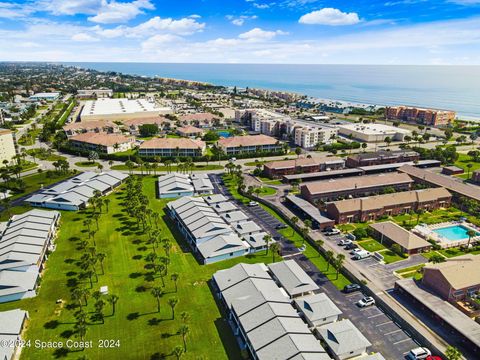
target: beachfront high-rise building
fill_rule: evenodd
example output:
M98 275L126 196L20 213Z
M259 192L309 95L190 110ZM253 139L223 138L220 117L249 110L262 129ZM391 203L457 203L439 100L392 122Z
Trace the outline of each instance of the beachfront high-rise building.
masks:
M7 160L9 163L16 154L16 150L15 143L12 131L7 129L0 129L0 166L4 166L2 161Z
M386 107L385 114L386 119L391 120L398 120L408 122L413 122L430 126L438 126L447 125L455 120L456 114L454 111L445 110L429 109L412 107L402 106L398 106L394 107Z

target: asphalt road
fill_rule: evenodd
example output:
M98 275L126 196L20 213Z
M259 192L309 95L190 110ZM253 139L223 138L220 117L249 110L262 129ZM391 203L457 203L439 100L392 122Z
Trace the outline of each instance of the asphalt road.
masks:
M343 313L342 318L348 318L367 338L373 344L369 351L380 352L388 360L397 360L404 359L409 350L419 346L416 341L377 306L361 309L355 303L363 297L362 293L345 294L338 290L299 249L295 247L279 234L275 227L278 223L277 219L264 210L260 206L252 207L237 203L240 208L275 238L278 238L282 249L282 255L294 260L301 266L320 288L322 292L325 292L340 309ZM215 189L215 193L219 193L235 201L227 189L221 185L219 176L211 173L210 177Z

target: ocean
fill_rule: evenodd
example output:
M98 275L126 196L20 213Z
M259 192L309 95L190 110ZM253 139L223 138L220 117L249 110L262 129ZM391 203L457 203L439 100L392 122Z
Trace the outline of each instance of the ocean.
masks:
M480 66L424 66L380 65L279 65L249 64L187 64L153 63L62 63L102 71L111 71L146 76L154 76L201 81L218 85L269 89L294 92L322 99L340 100L367 104L388 105L408 105L453 110L457 112L459 117L465 119L480 119Z

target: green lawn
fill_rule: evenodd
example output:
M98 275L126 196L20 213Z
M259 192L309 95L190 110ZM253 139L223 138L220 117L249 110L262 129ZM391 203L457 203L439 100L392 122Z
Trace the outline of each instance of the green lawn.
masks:
M100 286L107 285L110 293L119 296L115 315L111 316L111 304L105 306L105 324L88 320L86 340L94 340L94 348L68 353L47 349L41 351L26 347L21 354L23 359L48 359L62 357L77 359L84 355L91 359L158 359L166 357L172 359L171 352L174 347L183 343L177 332L182 323L179 315L186 310L190 316L188 323L190 331L187 337L187 352L181 359L240 359L239 351L232 333L221 313L209 286L209 282L213 273L220 269L228 268L239 262L269 262L273 259L263 253L254 256L242 257L205 266L198 263L164 212L167 201L155 199L155 177L144 178L144 192L150 200L149 207L160 215L159 226L162 238L171 239L173 246L170 257L169 273L179 273L178 293L168 275L165 279L164 293L161 299L161 312L157 312L156 301L149 291L154 286L161 286L160 278L150 279L146 273L144 256L152 251L151 245L145 244L146 236L138 227L137 221L129 218L122 205L125 194L121 189L107 197L111 200L107 214L105 207L99 221L99 229L95 237L98 251L107 254L104 264L105 275L101 275L101 271L98 265L99 279L97 283L94 278L93 290L98 290ZM0 305L0 311L16 308L28 310L31 316L25 338L46 341L65 341L69 338L77 339L73 333L75 305L70 296L70 288L81 271L78 266L83 250L78 248L80 239L86 239L84 220L90 216L91 209L78 212L62 212L62 219L55 252L50 255L37 297ZM100 349L96 346L98 339L112 339L120 341L120 348ZM178 298L179 302L175 309L176 319L171 319L171 310L167 303L168 298ZM89 298L87 310L92 311L94 300ZM90 288L89 280L81 280L86 288ZM64 299L64 305L56 304L56 299ZM163 249L156 252L163 255Z
M418 265L412 266L397 270L396 272L399 274L410 273L408 272L416 271L423 268L425 265L426 264L422 264Z
M80 162L76 162L75 165L79 167L96 167L100 164L98 162L84 161Z
M389 249L385 249L378 252L383 256L383 259L386 264L387 264L407 259L400 256L396 253Z
M459 175L459 177L466 179L468 175L472 176L471 175L473 171L480 169L480 162L476 162L472 161L471 157L466 154L459 154L458 160L456 161L454 165L458 167L462 168L465 170L465 174ZM471 164L472 166L470 170L470 174L468 174L468 164Z
M13 200L20 197L24 195L38 190L43 187L48 186L54 183L61 181L74 175L76 173L75 171L67 174L60 174L53 172L43 172L23 177L22 179L25 183L25 190L20 193L16 193L9 199Z
M314 247L304 240L302 236L284 221L282 217L271 208L262 204L259 205L273 216L286 225L286 228L279 230L279 233L292 242L297 247L306 246L304 253L317 268L325 274L330 281L339 289L343 289L344 286L351 283L343 274L339 274L338 279L335 271L332 266L329 266L326 260ZM223 175L224 184L228 187L234 198L241 201L246 204L251 200L239 194L237 190L234 181L227 175Z
M358 244L361 247L370 252L374 252L387 249L387 248L374 239L370 238L367 238L369 239L359 241Z
M276 189L269 187L265 186L260 188L259 188L261 192L260 191L259 196L263 197L266 196L271 196L276 194Z
M53 162L56 161L60 160L64 160L67 158L65 157L60 155L54 154L50 154L49 155L47 151L41 151L43 150L37 148L35 149L30 149L26 150L26 153L31 156L35 156L36 159L44 160Z

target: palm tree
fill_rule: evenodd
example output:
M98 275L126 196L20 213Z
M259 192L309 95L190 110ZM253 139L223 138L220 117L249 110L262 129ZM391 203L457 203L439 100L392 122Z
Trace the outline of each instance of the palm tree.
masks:
M183 323L186 324L190 318L190 316L188 312L184 311L181 314L181 318Z
M112 306L112 317L115 314L116 304L118 302L119 298L120 297L114 294L111 294L107 299L107 300Z
M171 275L171 279L174 283L175 287L175 291L176 293L178 289L177 288L177 283L179 276L179 274L177 273L172 273Z
M184 346L184 352L188 351L187 350L186 343L186 337L189 332L189 326L187 325L182 325L179 330L179 332L182 337L183 342Z
M422 216L425 212L425 210L421 209L419 209L416 211L417 217L417 225L418 225L421 214Z
M106 274L104 272L103 261L105 260L106 256L106 254L102 253L98 253L96 256L98 260L99 261L101 266L102 274L102 275Z
M332 260L333 260L334 256L334 252L330 250L326 251L325 255L327 262L327 268L326 270L328 273L330 265Z
M109 205L111 200L107 198L107 199L104 200L104 204L106 205L106 211L108 214L109 210Z
M266 256L268 253L269 245L272 239L271 235L268 234L264 236L263 239L265 241L266 247Z
M86 324L82 323L76 323L74 328L77 335L80 339L82 344L82 351L84 348L84 340L87 332L87 328Z
M468 163L467 166L467 181L470 177L470 173L471 169L473 166L473 164L472 163Z
M157 303L157 312L161 313L160 312L160 299L163 294L163 292L161 288L159 287L154 287L151 291L152 297L153 295L156 299Z
M184 353L184 349L180 346L176 346L173 350L173 354L175 355L177 360L179 360L183 354Z
M169 306L171 307L172 313L172 319L175 319L175 308L178 303L179 300L176 298L169 298L168 301Z
M471 229L467 231L468 238L467 249L468 250L470 246L471 240L473 237L477 235L477 232L473 230L472 231Z
M336 279L338 279L339 273L343 265L345 259L345 255L343 254L337 254L337 256L334 262L334 265L336 269Z
M270 245L270 249L272 253L272 262L275 262L275 256L278 252L280 248L279 244L277 242L274 242Z
M297 216L294 216L290 219L294 226L298 223L299 219ZM295 231L293 227L292 228L292 236L294 235Z

